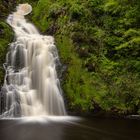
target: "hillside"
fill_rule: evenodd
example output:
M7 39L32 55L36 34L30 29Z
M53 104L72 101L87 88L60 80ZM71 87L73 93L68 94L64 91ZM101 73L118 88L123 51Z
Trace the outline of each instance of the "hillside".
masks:
M82 1L74 0L33 0L18 0L17 3L2 1L0 3L0 26L0 83L2 86L4 75L4 71L1 65L4 63L8 45L13 39L13 33L10 27L4 22L8 14L13 11L13 7L17 4L27 2L33 6L33 12L28 17L36 26L42 34L51 35L55 36L56 45L58 49L60 58L62 65L61 69L59 71L59 76L61 79L61 84L64 92L63 94L68 111L72 112L85 113L89 112L93 113L103 112L126 115L129 114L140 114L140 23L139 25L140 17L140 0L80 0Z

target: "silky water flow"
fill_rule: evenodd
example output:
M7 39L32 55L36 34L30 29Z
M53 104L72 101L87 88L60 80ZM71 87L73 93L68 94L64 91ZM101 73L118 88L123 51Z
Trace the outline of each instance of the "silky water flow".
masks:
M1 101L2 113L1 117L29 116L48 115L62 116L66 114L62 93L59 80L57 76L56 65L59 61L57 50L54 44L54 39L52 36L48 36L40 35L39 33L33 24L27 22L24 16L28 14L32 11L32 7L28 4L20 4L16 9L17 11L9 15L7 22L13 29L15 33L15 41L10 44L10 49L8 53L7 52L6 62L4 65L6 72L4 84L2 88L2 94Z

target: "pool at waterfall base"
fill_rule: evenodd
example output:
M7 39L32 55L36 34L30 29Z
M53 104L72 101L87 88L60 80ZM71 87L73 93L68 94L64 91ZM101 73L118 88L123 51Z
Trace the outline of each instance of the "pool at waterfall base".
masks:
M42 116L40 117L31 117L21 118L5 119L1 119L0 122L0 139L3 140L139 140L140 138L140 120L125 119L103 118L85 118L65 116L55 117L50 117Z

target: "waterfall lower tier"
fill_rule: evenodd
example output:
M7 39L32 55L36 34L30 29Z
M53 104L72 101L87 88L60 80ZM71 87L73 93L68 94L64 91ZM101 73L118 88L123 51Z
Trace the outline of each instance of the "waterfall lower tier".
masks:
M26 116L41 115L66 115L66 113L59 80L57 77L56 68L56 64L59 60L57 50L54 44L54 38L51 36L46 36L40 35L36 28L30 23L26 22L24 15L26 15L32 11L32 7L28 4L21 4L17 7L17 11L10 15L7 20L8 24L12 27L15 32L15 41L10 44L10 49L8 53L7 52L6 62L4 65L6 71L5 80L4 84L2 88L1 99L1 107L2 117Z

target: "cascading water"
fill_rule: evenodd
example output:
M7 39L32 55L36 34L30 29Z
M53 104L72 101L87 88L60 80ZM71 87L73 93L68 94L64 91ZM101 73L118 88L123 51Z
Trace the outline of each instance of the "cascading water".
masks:
M15 33L15 41L10 44L10 49L7 54L5 66L6 72L4 85L2 88L2 95L1 105L3 108L1 117L27 116L46 115L66 115L66 113L60 85L59 80L57 77L56 68L56 61L58 61L58 56L56 48L54 44L54 40L52 36L46 36L40 35L36 28L31 24L27 22L24 17L26 15L32 11L32 7L28 4L21 4L17 7L17 11L12 14L8 17L7 21L13 29Z

